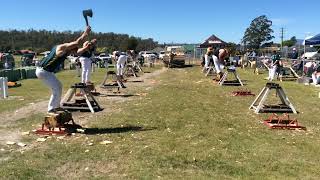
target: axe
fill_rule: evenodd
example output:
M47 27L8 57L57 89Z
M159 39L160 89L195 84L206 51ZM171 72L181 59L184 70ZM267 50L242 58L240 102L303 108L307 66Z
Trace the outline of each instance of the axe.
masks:
M89 10L83 10L83 15L85 19L87 27L88 26L89 26L88 20L88 16L92 18L93 14L92 9L87 9Z

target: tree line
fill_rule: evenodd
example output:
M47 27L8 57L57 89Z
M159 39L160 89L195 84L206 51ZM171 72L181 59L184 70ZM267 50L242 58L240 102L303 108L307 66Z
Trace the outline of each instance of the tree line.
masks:
M57 31L39 30L30 29L28 30L7 30L9 31L0 30L0 52L5 52L25 49L34 51L39 53L45 51L49 50L55 45L74 40L81 35L81 31L65 31L61 32ZM152 38L144 39L138 37L130 36L126 34L118 34L110 32L111 33L92 32L89 37L90 39L95 37L98 41L98 51L103 52L111 52L117 50L124 51L129 49L138 51L149 50L153 49L158 46L158 42L154 41Z

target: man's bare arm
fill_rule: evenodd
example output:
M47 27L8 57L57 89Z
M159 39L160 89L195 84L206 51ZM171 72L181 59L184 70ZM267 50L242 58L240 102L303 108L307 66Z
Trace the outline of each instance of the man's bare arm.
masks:
M89 32L91 31L91 27L89 26L87 26L86 30L83 32L81 36L74 41L69 43L66 43L58 45L57 50L57 56L59 56L63 54L64 54L65 51L67 51L71 50L75 48L82 42L84 38L88 36Z
M78 49L77 54L79 55L83 53L89 49L91 44L89 43L88 43L83 47Z

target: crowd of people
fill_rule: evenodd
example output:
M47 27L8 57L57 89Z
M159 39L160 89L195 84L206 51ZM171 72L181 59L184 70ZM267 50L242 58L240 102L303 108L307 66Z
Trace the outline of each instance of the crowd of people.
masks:
M272 81L276 79L282 80L282 76L286 75L286 69L284 65L285 63L283 59L278 51L273 51L270 57L264 57L263 60L259 59L256 52L253 50L247 50L242 56L238 54L233 58L233 62L228 62L234 66L244 67L249 64L251 65L251 68L255 69L254 73L259 71L256 69L263 67L262 63L263 64L268 67L269 71L267 79L268 81ZM229 58L229 51L224 47L213 48L212 46L207 48L207 50L203 57L202 65L203 67L203 72L206 72L210 67L214 67L214 69L217 75L216 80L219 80L223 74L222 71L227 64ZM291 68L296 71L301 71L312 79L312 84L316 85L320 85L320 63L315 61L306 62L304 61L298 60L298 53L295 47L289 55L292 62L291 64Z

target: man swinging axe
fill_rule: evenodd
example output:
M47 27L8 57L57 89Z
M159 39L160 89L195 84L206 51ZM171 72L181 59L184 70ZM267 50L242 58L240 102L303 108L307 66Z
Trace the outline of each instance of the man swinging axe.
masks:
M81 35L79 38L72 42L60 44L53 47L50 53L47 57L43 58L39 64L39 67L37 67L36 72L36 76L44 82L47 86L51 88L52 93L48 106L48 112L55 112L60 109L60 103L62 91L62 86L61 82L57 79L54 73L64 62L68 55L77 53L78 47L88 35L91 30L91 26L87 26L85 30Z

